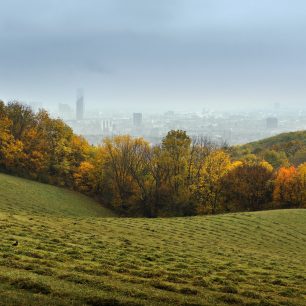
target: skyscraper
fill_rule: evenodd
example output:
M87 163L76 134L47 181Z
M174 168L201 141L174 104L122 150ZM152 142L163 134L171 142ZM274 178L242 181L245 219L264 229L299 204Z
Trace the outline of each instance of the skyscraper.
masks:
M277 129L278 127L278 119L275 117L268 117L270 118L266 118L266 125L267 129Z
M83 120L84 116L84 98L82 90L78 90L77 96L76 107L76 119L79 120Z
M142 124L142 113L133 113L133 123L135 127L140 127Z

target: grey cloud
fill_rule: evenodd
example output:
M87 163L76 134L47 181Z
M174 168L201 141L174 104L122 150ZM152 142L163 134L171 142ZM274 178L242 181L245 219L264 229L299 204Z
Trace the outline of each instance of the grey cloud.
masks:
M140 105L154 103L173 109L179 104L189 103L200 109L203 102L213 105L225 106L231 103L248 106L255 100L264 105L268 99L300 105L304 103L306 75L306 42L304 38L306 30L306 3L301 0L159 0L152 1L136 0L68 0L62 1L9 0L1 2L0 35L0 93L3 99L19 96L39 100L49 105L66 101L67 97L74 97L76 87L85 88L90 105L106 99L116 105L129 104L136 108Z

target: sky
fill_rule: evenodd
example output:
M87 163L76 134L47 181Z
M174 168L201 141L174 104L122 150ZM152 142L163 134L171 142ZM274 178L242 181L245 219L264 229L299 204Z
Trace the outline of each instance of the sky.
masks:
M279 102L280 106L305 107L306 103L306 0L108 0L0 0L0 99L7 101L16 99L26 102L37 102L48 108L57 108L59 102L74 106L78 87L83 89L87 109L106 109L135 111L198 110L205 108L221 109L267 107Z

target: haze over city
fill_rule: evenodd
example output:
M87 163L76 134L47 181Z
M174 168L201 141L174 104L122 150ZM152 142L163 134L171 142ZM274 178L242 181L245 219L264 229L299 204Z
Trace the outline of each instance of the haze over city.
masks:
M226 0L205 1L195 0L142 1L138 0L121 1L117 0L61 1L10 0L1 2L0 37L0 85L1 99L7 101L16 99L27 102L36 102L51 110L57 110L59 103L65 103L74 108L77 88L84 88L87 109L112 110L123 110L131 112L179 110L200 111L204 108L233 109L272 108L276 102L282 107L305 108L306 94L306 45L304 33L306 29L306 2L299 0L260 1Z

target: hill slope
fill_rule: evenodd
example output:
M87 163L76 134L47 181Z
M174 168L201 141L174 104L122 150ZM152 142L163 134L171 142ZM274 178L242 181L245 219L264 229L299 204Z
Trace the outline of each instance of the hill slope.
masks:
M306 131L299 131L295 132L284 133L257 141L246 144L233 147L232 156L235 158L243 158L245 154L250 153L254 154L263 158L269 162L275 167L287 164L287 160L288 161L296 166L305 162L306 162Z
M0 173L0 211L16 214L30 213L34 215L42 215L73 216L87 217L92 216L109 217L115 214L90 198L78 193L65 189L20 178Z
M289 210L231 214L214 216L161 219L121 218L106 218L90 217L87 205L83 216L82 208L78 208L78 216L60 216L52 210L41 210L39 204L43 200L37 185L30 183L31 197L25 188L22 192L23 198L35 200L35 205L30 201L22 203L22 212L18 213L20 197L16 199L18 189L8 194L9 187L1 188L1 196L6 195L7 199L0 202L0 305L201 305L306 305L306 210ZM7 176L1 176L1 184L13 184ZM49 200L53 192L46 190ZM54 196L53 204L58 206ZM13 245L18 240L18 246Z
M257 141L249 143L244 146L247 146L252 147L253 150L257 148L263 149L267 149L267 148L271 149L274 146L280 146L288 143L294 141L300 141L300 142L305 144L306 146L306 131L298 131L294 132L282 133L281 134L267 138Z

